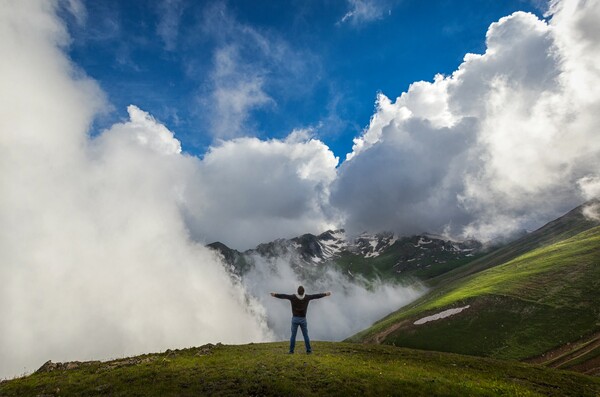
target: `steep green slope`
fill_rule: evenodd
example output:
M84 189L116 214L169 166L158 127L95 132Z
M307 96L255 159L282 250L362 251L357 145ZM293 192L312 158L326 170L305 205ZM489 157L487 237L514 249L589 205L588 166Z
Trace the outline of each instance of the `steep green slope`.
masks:
M441 353L410 350L384 346L318 342L314 344L315 353L309 356L304 354L286 355L286 343L253 344L240 346L207 346L113 361L44 366L49 372L39 372L27 377L0 383L0 396L94 396L99 395L122 396L193 396L204 395L227 396L315 396L325 395L358 396L408 395L413 396L464 396L468 395L487 396L597 396L600 391L600 379L578 374L519 363Z
M377 323L372 327L354 336L349 340L374 342L426 349L514 359L523 359L541 354L549 350L581 338L600 330L600 227L595 227L563 241L533 250L506 263L443 285L407 307L396 312ZM447 317L418 324L414 323L429 316L439 314L450 308L464 308L461 312Z
M569 238L592 228L600 225L599 221L588 218L583 213L584 208L593 205L600 205L600 200L591 200L564 215L519 239L510 243L476 259L466 265L442 274L427 281L427 284L434 287L440 285L463 278L464 277L509 261L532 250L552 244Z

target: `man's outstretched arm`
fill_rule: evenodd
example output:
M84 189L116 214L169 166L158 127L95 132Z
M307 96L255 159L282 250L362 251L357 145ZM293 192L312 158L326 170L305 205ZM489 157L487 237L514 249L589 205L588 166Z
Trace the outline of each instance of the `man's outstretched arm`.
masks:
M289 295L276 293L270 292L271 296L276 298L283 299L292 299L292 295Z
M306 295L306 298L309 300L315 299L319 299L324 297L332 295L330 294L332 293L328 291L328 292L316 294L308 295Z

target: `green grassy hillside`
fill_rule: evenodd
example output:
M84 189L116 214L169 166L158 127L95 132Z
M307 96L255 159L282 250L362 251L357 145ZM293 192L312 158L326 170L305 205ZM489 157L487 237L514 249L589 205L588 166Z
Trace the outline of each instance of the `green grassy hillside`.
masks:
M600 227L595 227L565 240L529 252L503 264L443 285L412 304L394 313L349 340L392 344L402 346L512 359L522 359L540 355L552 349L581 339L600 330ZM451 308L465 307L470 306L458 314L417 325L415 321Z
M315 342L313 355L298 354L286 355L287 343L254 344L239 346L207 346L106 362L78 363L45 366L51 372L39 372L27 377L0 383L0 396L192 396L205 395L228 396L314 396L322 395L363 396L405 395L416 396L464 396L468 395L489 396L597 396L600 392L600 379L573 373L513 362L382 346L340 343Z
M583 215L583 208L590 205L600 204L600 200L591 200L525 236L475 259L464 266L458 267L447 272L427 280L428 285L434 287L458 280L467 276L481 271L507 262L519 256L527 253L535 249L547 246L564 240L590 229L600 225L600 222L590 219Z

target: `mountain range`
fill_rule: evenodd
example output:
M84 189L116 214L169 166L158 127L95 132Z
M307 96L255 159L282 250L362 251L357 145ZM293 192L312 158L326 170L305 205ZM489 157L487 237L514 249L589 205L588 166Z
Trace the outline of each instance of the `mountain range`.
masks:
M259 245L255 248L242 252L230 248L219 242L212 243L207 246L216 251L222 256L232 273L242 276L252 267L257 259L272 261L283 258L291 264L293 269L308 277L316 275L325 268L335 268L350 278L361 277L367 279L379 278L384 280L414 278L425 280L459 267L485 253L484 245L475 240L459 241L433 235L426 234L407 237L400 237L390 232L385 232L373 234L365 233L355 237L350 237L342 230L330 230L318 235L306 234L290 239L280 239Z

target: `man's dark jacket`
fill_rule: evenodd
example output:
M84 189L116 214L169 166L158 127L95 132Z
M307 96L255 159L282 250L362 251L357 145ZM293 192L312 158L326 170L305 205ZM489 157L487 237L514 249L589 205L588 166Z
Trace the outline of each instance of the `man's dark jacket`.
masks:
M287 299L291 301L292 311L294 317L306 317L307 308L310 300L323 298L327 293L311 294L305 294L301 300L297 295L275 294L274 297L281 299Z

